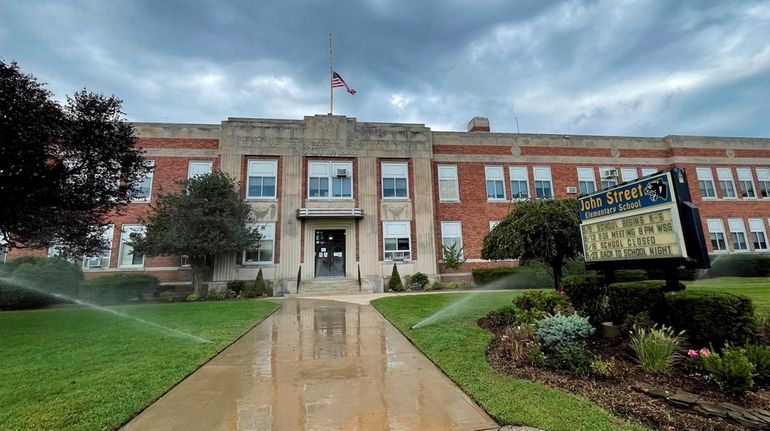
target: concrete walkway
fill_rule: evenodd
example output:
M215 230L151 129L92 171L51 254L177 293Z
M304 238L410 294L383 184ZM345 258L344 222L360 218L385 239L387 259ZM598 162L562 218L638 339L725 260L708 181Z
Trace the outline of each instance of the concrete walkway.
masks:
M278 431L311 430L477 430L498 429L493 420L458 388L370 305L304 298L281 300L283 307L172 390L125 426L123 430L274 430Z

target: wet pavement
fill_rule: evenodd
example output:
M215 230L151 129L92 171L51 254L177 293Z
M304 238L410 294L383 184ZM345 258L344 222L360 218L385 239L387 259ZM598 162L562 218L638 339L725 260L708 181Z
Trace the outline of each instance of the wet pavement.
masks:
M493 420L458 388L370 305L311 299L289 299L281 301L282 308L169 392L126 425L122 430L230 430L247 431L278 430L477 430L498 429Z

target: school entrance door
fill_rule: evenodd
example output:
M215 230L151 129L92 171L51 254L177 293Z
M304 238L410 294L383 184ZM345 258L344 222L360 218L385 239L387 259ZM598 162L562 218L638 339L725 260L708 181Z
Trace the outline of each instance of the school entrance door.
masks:
M345 277L345 249L346 239L345 230L315 230L315 277Z

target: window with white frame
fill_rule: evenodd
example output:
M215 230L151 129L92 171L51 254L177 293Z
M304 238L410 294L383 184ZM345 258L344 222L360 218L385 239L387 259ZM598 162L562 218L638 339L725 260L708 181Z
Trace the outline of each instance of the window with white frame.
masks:
M722 195L723 198L736 198L736 193L735 186L730 168L728 167L723 167L721 168L716 168L718 181L723 194Z
M406 221L392 222L383 222L383 255L385 261L407 261L411 260L411 237L410 222Z
M462 229L461 222L441 222L442 244L442 251L444 247L449 248L454 247L462 256L463 252ZM441 256L444 256L443 251Z
M248 178L247 183L247 193L246 197L249 199L276 199L277 160L248 160L247 174Z
M760 196L763 198L770 198L770 168L756 168L756 172L758 181Z
M759 218L751 218L753 219L748 219L749 229L751 236L752 244L755 251L768 251L768 244L767 239L766 232L763 219Z
M408 198L408 167L407 163L382 163L382 188L383 198L387 199Z
M617 185L617 170L613 167L600 167L599 171L601 182L601 188L604 189Z
M729 218L728 221L728 226L731 234L731 238L733 243L733 247L735 251L749 251L749 246L746 237L745 229L743 219L737 218Z
M1 238L0 239L0 263L5 263L7 257L8 251L8 249L6 241Z
M454 202L459 201L459 189L457 169L457 165L438 165L438 172L439 196L440 201L449 202Z
M132 240L131 235L144 235L146 230L143 225L132 225L124 224L121 228L120 244L118 262L118 267L140 267L144 265L144 255L139 254L135 254L133 248L129 243Z
M709 232L713 252L724 252L728 251L722 219L707 219L707 225Z
M700 192L702 198L716 198L716 191L714 185L711 168L709 167L697 167L696 172L698 180Z
M554 198L551 176L551 171L550 166L533 166L533 173L535 187L536 198Z
M510 166L509 171L511 184L511 194L513 200L522 199L529 199L529 188L527 168L526 166Z
M488 200L505 200L504 175L502 166L485 166L485 173L487 197Z
M190 161L188 167L188 179L203 175L210 174L212 171L213 161Z
M742 197L747 198L756 198L756 193L752 176L751 169L749 168L736 168L736 172L742 193Z
M624 182L632 181L638 179L638 175L637 170L635 167L622 167L620 171L621 176L621 180Z
M246 265L269 264L274 263L275 229L275 222L267 222L269 223L253 224L246 225L249 229L257 229L261 236L257 246L243 251L243 263Z
M109 225L105 230L103 234L104 247L100 252L90 255L84 256L82 266L87 269L100 268L109 268L113 241L114 227L113 225Z
M595 192L596 190L594 170L592 167L577 167L579 194L589 194Z
M149 202L151 199L151 195L153 182L154 170L155 163L154 160L148 160L144 163L151 169L146 173L139 186L140 195L133 201L136 202Z
M500 222L500 220L490 220L489 223L489 230L492 231Z
M641 174L643 177L646 176L655 174L658 171L657 168L641 168Z
M352 162L310 161L308 164L308 198L345 199L352 199Z
M54 257L62 257L63 253L63 248L60 244L56 244L49 246L49 247L47 251L47 257L51 258Z

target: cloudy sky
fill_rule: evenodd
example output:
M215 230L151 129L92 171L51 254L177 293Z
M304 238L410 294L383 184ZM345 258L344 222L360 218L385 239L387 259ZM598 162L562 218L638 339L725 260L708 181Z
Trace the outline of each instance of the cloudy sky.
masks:
M334 67L358 93L355 97L335 89L335 113L356 117L361 121L423 123L437 130L464 130L471 116L489 116L493 131L516 132L516 117L521 132L660 136L671 134L770 136L770 1L607 1L419 0L280 1L266 0L132 1L112 0L66 1L0 0L0 59L17 61L23 70L40 78L60 98L82 88L122 97L128 119L138 121L217 123L228 117L298 118L328 112L328 33L334 33Z

